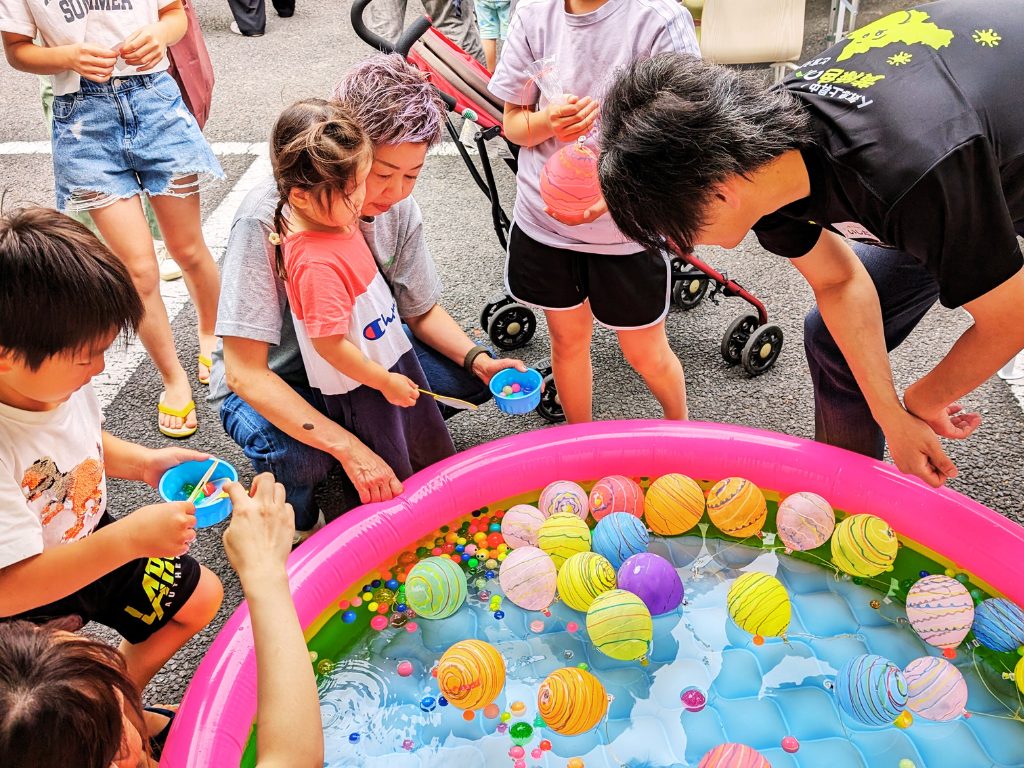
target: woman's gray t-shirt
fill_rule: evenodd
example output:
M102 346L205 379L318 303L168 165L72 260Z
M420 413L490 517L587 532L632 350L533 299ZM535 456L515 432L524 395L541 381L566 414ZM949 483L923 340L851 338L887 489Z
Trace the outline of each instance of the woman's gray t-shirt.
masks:
M275 266L275 247L269 242L278 196L274 180L268 177L245 197L234 217L221 269L221 292L215 333L219 337L231 336L269 343L268 367L291 384L305 383L305 373L286 296L284 282L277 274ZM425 242L420 209L410 196L372 219L360 221L360 228L372 253L394 294L400 315L404 318L420 316L439 302L442 291L441 282ZM219 341L214 356L208 400L217 406L230 392L226 382L223 355L223 342Z

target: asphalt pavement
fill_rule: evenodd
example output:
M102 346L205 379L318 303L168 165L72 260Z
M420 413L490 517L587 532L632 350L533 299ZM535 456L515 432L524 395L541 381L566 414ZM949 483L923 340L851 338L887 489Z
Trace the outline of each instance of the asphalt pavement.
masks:
M222 249L234 198L224 201L254 163L279 109L296 98L326 94L348 66L372 52L354 36L349 23L349 1L299 0L294 17L280 20L270 8L266 36L246 39L230 33L227 3L198 0L198 9L218 77L207 136L220 150L228 178L204 198L203 207L215 253ZM668 318L668 334L685 367L691 417L707 421L740 424L808 437L814 433L810 378L802 349L802 318L813 303L811 293L796 271L748 239L736 250L704 249L701 256L738 279L766 303L770 319L785 331L785 346L776 367L756 379L723 362L719 348L725 327L748 308L739 298L704 304L689 312L673 311ZM473 184L460 158L442 153L430 157L414 193L425 215L426 236L445 283L444 306L469 333L480 336L479 313L486 299L501 289L502 255L492 229L487 202ZM983 413L985 424L968 442L946 445L961 473L949 486L1020 522L1024 495L1024 414L1010 387L994 377L966 399L965 406ZM52 173L39 106L37 79L0 65L0 186L7 206L17 203L52 204ZM156 403L161 387L153 368L144 357L140 365L120 346L107 356L112 373L105 424L115 435L153 447L171 443L156 431ZM192 553L222 577L226 590L225 605L217 620L182 650L155 679L147 696L150 701L176 702L215 633L242 596L219 541L224 525L202 531ZM624 361L612 333L598 328L594 335L595 417L602 419L658 417L658 405ZM968 324L965 312L935 309L892 358L898 386L906 386L935 364ZM510 417L489 404L476 413L459 415L449 423L457 448L464 449L501 436L545 427L539 416ZM224 433L212 408L199 403L200 432L186 444L229 460L251 479L246 459ZM137 483L112 482L110 509L120 515L156 500L155 492ZM808 0L804 58L824 47L829 0ZM182 360L194 361L197 349L192 308L187 305L172 323ZM912 2L863 0L860 24ZM549 354L543 319L534 340L517 354L529 363ZM510 173L499 174L507 210L511 210L515 183ZM197 403L203 390L194 382Z

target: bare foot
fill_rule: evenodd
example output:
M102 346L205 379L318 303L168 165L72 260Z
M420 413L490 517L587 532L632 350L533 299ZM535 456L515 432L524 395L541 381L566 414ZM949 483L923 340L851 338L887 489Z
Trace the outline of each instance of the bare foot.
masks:
M217 346L217 337L212 334L205 334L199 333L200 355L201 357L212 360L212 356ZM208 381L212 372L211 367L199 362L197 366L197 376L200 381Z
M171 384L165 385L165 390L162 396L164 405L175 410L185 408L192 399L192 393L187 378L183 378L181 384ZM159 413L159 425L170 430L178 430L185 426L190 429L198 426L196 412L193 410L184 418L163 413Z

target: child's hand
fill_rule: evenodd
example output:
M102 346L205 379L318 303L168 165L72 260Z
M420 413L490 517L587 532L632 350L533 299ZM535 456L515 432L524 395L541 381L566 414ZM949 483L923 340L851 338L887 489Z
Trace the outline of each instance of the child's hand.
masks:
M140 479L155 489L159 487L159 482L164 473L171 468L189 461L205 461L211 458L209 454L188 449L172 447L148 450L143 460L141 475Z
M166 43L157 24L152 24L143 27L131 34L122 44L120 48L120 55L128 65L135 66L141 73L157 65L166 53Z
M608 213L608 208L603 196L593 205L581 214L577 215L567 215L554 211L546 206L545 211L551 217L564 224L570 226L577 226L581 224L591 222Z
M592 128L599 114L599 103L587 96L580 98L569 94L563 104L552 104L547 107L548 118L555 137L564 142L572 142Z
M291 505L286 503L284 486L276 482L272 473L262 473L255 478L248 494L241 484L232 482L223 487L232 501L232 515L231 522L223 537L226 554L232 566L244 581L249 574L266 572L268 565L283 569L291 549L294 532L294 513Z
M196 537L194 506L186 502L168 502L142 507L126 517L121 524L128 527L130 547L137 557L175 557L185 554Z
M398 407L409 407L415 405L420 393L417 384L406 376L400 374L390 373L381 390L388 402Z
M68 69L72 70L88 80L99 83L107 82L112 75L118 56L117 52L106 48L88 43L81 43L68 46L69 54Z

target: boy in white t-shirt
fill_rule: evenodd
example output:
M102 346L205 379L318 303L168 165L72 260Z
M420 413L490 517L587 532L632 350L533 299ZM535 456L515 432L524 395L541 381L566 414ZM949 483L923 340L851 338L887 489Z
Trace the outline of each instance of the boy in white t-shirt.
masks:
M519 0L501 56L488 88L505 102L504 128L507 138L520 146L516 199L506 265L506 288L516 300L544 309L551 337L551 360L560 400L569 423L592 420L592 370L590 347L594 320L616 331L623 354L661 404L666 418L679 420L687 416L683 371L664 334L672 274L667 256L629 241L616 227L602 202L577 220L562 220L547 211L540 194L540 176L545 163L556 151L594 130L600 103L617 70L639 58L669 51L699 54L692 18L675 0ZM551 104L530 72L544 59L552 60L563 93Z
M148 449L119 439L103 431L101 409L89 381L104 369L104 353L120 331L134 331L142 314L142 303L123 264L84 226L54 211L36 207L0 217L0 619L20 618L38 622L74 615L105 624L119 632L130 676L141 688L190 637L208 624L219 608L223 591L217 577L185 554L195 537L194 507L183 502L149 505L116 520L107 511L106 475L145 482L155 487L167 468L205 455L182 449Z

